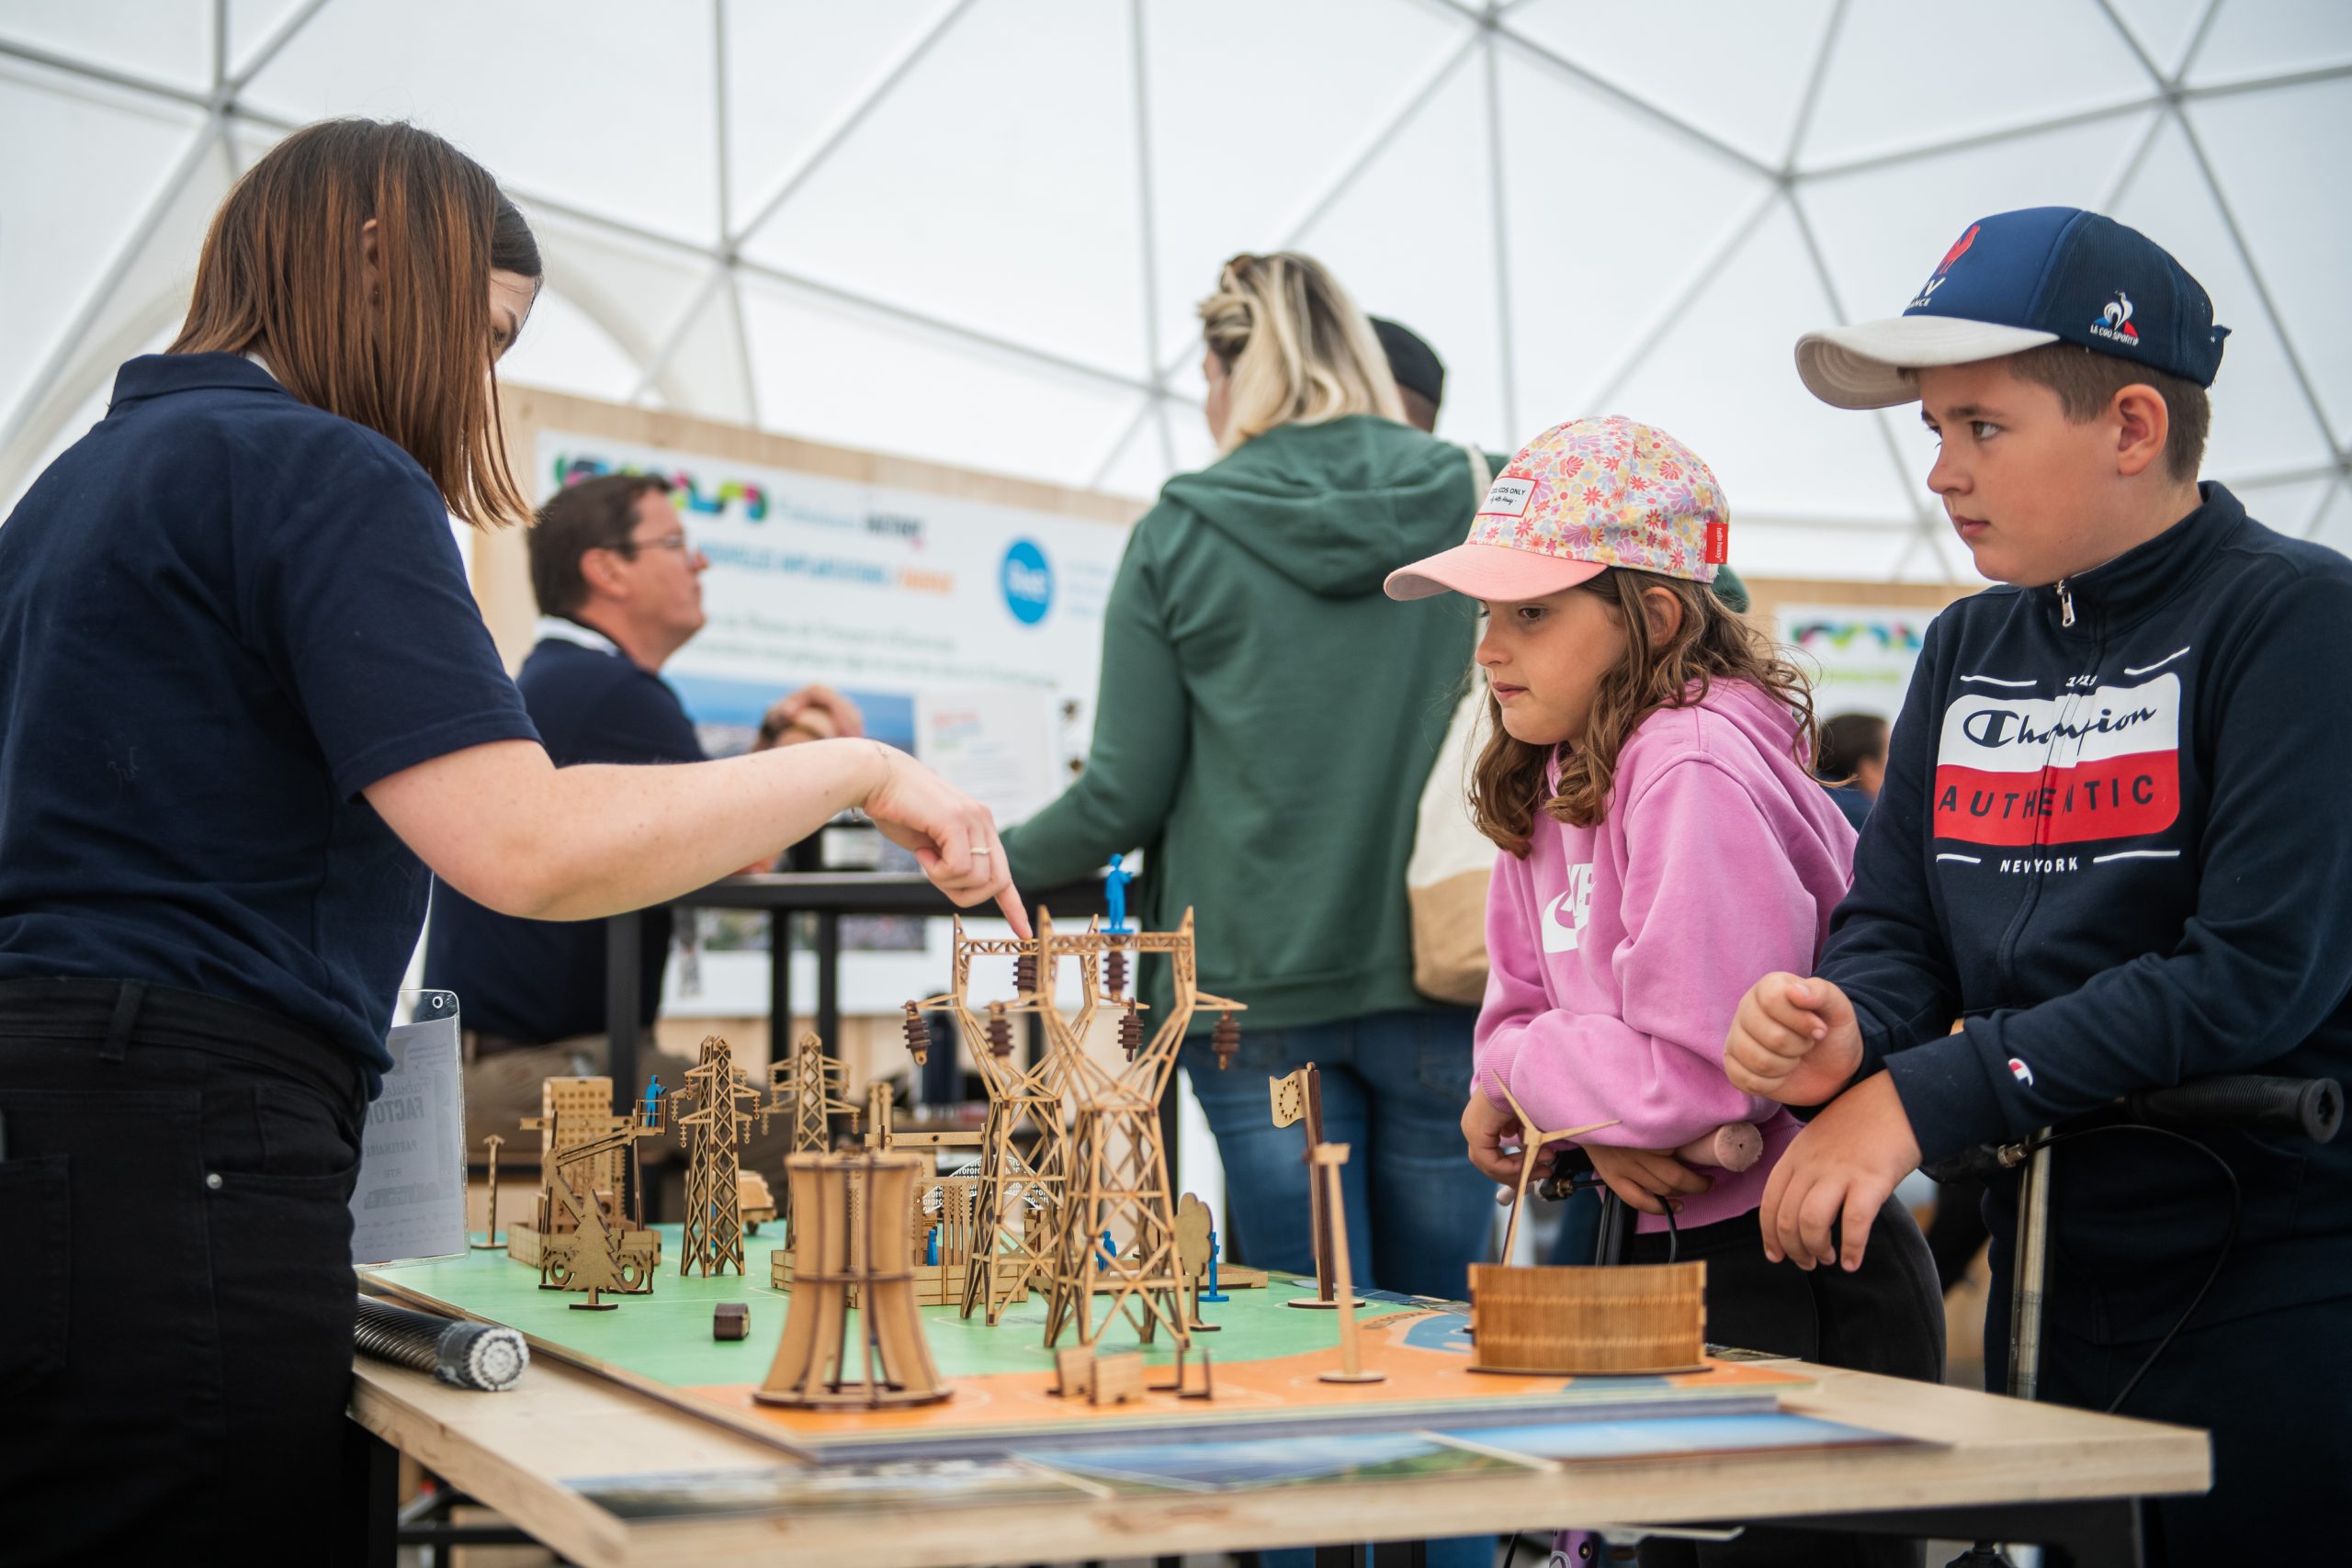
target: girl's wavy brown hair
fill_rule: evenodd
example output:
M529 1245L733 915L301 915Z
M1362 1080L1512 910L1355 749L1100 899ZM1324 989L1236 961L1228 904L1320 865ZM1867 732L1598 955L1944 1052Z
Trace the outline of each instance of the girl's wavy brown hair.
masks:
M1800 719L1796 758L1802 764L1815 752L1815 726L1809 683L1800 669L1780 656L1772 643L1723 604L1706 584L1630 569L1611 568L1576 589L1600 597L1628 631L1626 654L1601 678L1586 735L1574 743L1543 747L1516 739L1502 728L1499 705L1488 694L1486 743L1473 767L1468 798L1475 824L1483 834L1517 857L1528 854L1537 809L1572 826L1592 827L1604 817L1622 749L1639 724L1655 710L1696 705L1717 679L1745 680L1787 705ZM1643 594L1651 588L1666 588L1681 603L1680 626L1669 639L1654 647L1644 634ZM1559 761L1559 788L1552 792L1547 777L1555 750Z

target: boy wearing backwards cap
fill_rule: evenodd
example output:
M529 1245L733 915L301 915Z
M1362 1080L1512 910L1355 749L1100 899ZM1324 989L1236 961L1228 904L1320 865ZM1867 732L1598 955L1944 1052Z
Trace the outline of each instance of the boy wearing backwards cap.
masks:
M1744 998L1725 1042L1725 1069L1737 1088L1816 1112L1771 1177L1760 1210L1766 1253L1811 1267L1859 1267L1883 1199L1912 1167L2097 1112L2130 1091L2227 1072L2343 1077L2352 1067L2352 822L2339 802L2352 762L2352 695L2324 662L2352 620L2352 560L2266 529L2222 486L2196 479L2223 337L2204 291L2169 254L2132 230L2075 209L2037 209L1987 217L1959 237L1901 318L1809 334L1796 347L1800 375L1825 401L1859 409L1917 401L1942 449L1928 479L1981 572L2004 583L1947 609L1930 626L1858 853L1856 880L1814 975L1768 974ZM2054 1152L2053 1260L2041 1354L2045 1398L2211 1427L2216 1482L2210 1495L2154 1503L2150 1562L2314 1561L2352 1526L2346 1331L2352 1328L2352 1149L2199 1129L2182 1140L2123 1132ZM2016 1179L1990 1184L1996 1285L1987 1318L1987 1378L2005 1370ZM2233 1205L2211 1155L2233 1169L2243 1205L2227 1264L2178 1336L2151 1361L2222 1247Z

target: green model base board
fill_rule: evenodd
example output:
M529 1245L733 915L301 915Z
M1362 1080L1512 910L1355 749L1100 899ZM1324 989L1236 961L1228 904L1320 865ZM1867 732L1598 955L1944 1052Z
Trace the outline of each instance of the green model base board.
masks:
M1780 1393L1807 1386L1806 1379L1769 1366L1712 1362L1704 1371L1667 1377L1516 1377L1470 1372L1465 1313L1453 1304L1384 1295L1359 1309L1364 1363L1388 1374L1382 1383L1342 1385L1320 1382L1318 1372L1339 1366L1337 1314L1283 1304L1314 1292L1312 1284L1283 1274L1201 1309L1219 1331L1193 1337L1214 1360L1215 1401L1181 1401L1170 1392L1103 1410L1053 1396L1054 1353L1043 1344L1045 1301L1041 1294L1008 1308L993 1328L951 1306L919 1308L936 1368L957 1393L949 1402L911 1410L821 1413L759 1405L749 1394L765 1377L783 1331L789 1294L770 1286L770 1256L785 1240L775 1227L745 1240L746 1275L679 1276L677 1226L662 1226L665 1266L650 1294L608 1296L615 1312L571 1311L581 1293L539 1289L537 1270L494 1252L363 1270L379 1288L435 1308L514 1326L541 1352L567 1359L806 1456L867 1459L985 1452L1104 1439L1368 1430L1773 1410ZM750 1303L750 1335L740 1342L712 1338L713 1308L722 1301ZM1114 1322L1102 1331L1102 1350L1136 1348L1132 1329ZM1145 1353L1152 1367L1168 1367L1174 1354L1164 1333Z

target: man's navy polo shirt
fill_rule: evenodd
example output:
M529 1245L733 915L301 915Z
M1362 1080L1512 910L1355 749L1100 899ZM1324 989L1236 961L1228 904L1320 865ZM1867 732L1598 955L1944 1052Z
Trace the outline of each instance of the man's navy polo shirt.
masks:
M546 922L504 917L478 905L444 883L435 886L426 947L426 984L456 992L465 1027L514 1044L537 1044L606 1031L606 926L605 921ZM673 689L593 630L550 619L516 678L524 701L556 765L687 763L705 758L691 723ZM669 910L657 908L642 917L640 1025L652 1023L661 998L661 976L672 928Z
M44 471L0 530L0 979L60 976L141 978L275 1011L326 1036L381 1071L390 1014L426 909L428 874L360 795L379 779L460 749L537 735L473 603L442 497L413 458L379 433L297 400L260 367L236 355L140 356L121 367L107 416Z

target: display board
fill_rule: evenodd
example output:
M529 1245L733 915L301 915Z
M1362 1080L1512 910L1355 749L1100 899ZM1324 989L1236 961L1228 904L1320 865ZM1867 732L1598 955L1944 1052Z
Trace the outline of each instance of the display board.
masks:
M975 780L985 789L1018 783L1017 795L988 803L1007 816L1035 808L1090 734L1104 602L1136 509L1126 502L786 439L711 422L512 389L504 401L508 456L536 504L571 484L609 473L652 473L666 479L689 539L710 561L701 580L707 625L662 670L715 753L743 749L774 698L811 682L835 685L861 704L871 735L923 755L927 740L949 734L971 755L977 725L1000 722L1027 743L1042 730L1053 737L1055 765L1019 777L994 760ZM485 536L476 553L477 585L510 662L528 649L530 604L512 602L519 539ZM919 705L949 716L920 723Z
M1255 1437L1546 1422L1773 1412L1780 1395L1810 1387L1810 1379L1770 1366L1717 1359L1699 1373L1621 1377L1525 1377L1471 1372L1466 1314L1446 1303L1371 1292L1360 1315L1366 1363L1389 1374L1382 1383L1344 1385L1317 1381L1317 1372L1335 1364L1338 1327L1333 1313L1286 1309L1289 1298L1314 1295L1315 1284L1275 1273L1265 1287L1227 1291L1230 1300L1202 1308L1219 1331L1195 1336L1213 1359L1216 1399L1202 1403L1156 1392L1137 1402L1100 1408L1052 1394L1054 1355L1043 1346L1044 1298L1010 1306L995 1327L945 1306L920 1308L933 1361L956 1392L946 1403L906 1410L820 1412L764 1406L752 1400L781 1339L789 1292L771 1287L769 1256L784 1239L773 1226L745 1239L745 1277L680 1277L671 1264L648 1297L618 1297L615 1312L571 1312L578 1293L539 1289L537 1270L495 1252L364 1271L373 1284L424 1306L505 1324L525 1334L537 1351L574 1362L808 1458L865 1460L1041 1450L1123 1439L1244 1434ZM751 1303L751 1335L738 1343L712 1339L712 1307L722 1300ZM1158 1380L1172 1355L1164 1339L1145 1352ZM1105 1331L1106 1349L1132 1348L1125 1326ZM677 1256L677 1227L662 1226L664 1258Z

